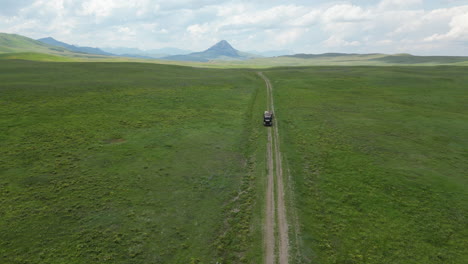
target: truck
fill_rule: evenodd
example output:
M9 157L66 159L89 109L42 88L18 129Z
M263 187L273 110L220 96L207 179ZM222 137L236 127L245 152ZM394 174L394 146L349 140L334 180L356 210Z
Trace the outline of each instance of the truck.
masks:
M263 117L263 122L264 126L272 126L273 122L273 112L271 111L265 111Z

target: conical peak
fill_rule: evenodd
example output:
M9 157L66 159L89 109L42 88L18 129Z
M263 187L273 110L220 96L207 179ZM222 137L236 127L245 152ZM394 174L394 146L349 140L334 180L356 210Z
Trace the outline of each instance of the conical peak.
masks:
M228 50L235 51L235 50L226 40L222 40L220 41L208 49L209 50Z

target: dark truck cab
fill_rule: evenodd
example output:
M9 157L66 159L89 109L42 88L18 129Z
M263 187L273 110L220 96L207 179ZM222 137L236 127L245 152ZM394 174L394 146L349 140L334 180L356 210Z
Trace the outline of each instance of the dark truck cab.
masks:
M265 111L263 117L263 122L264 126L272 126L273 122L273 112L271 111Z

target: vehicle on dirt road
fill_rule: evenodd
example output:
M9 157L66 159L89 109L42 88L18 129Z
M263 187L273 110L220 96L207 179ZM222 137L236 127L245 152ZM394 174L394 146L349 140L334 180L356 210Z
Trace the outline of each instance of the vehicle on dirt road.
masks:
M263 117L263 122L264 126L272 126L273 122L273 112L271 111L265 111Z

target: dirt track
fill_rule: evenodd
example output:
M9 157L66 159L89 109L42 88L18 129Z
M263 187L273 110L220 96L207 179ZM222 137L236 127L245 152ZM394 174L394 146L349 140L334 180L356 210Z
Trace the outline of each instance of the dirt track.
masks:
M273 111L274 115L274 123L272 127L268 128L267 156L268 174L267 182L266 205L264 235L264 248L265 255L264 259L266 264L272 264L276 262L276 250L279 264L288 264L289 252L288 226L286 219L286 211L284 197L283 172L282 165L282 160L280 148L278 126L278 119L274 110L274 103L271 83L267 77L260 72L258 74L264 79L267 90L267 110ZM278 230L277 237L275 237L275 226L278 225ZM276 200L275 197L275 185L276 187Z

